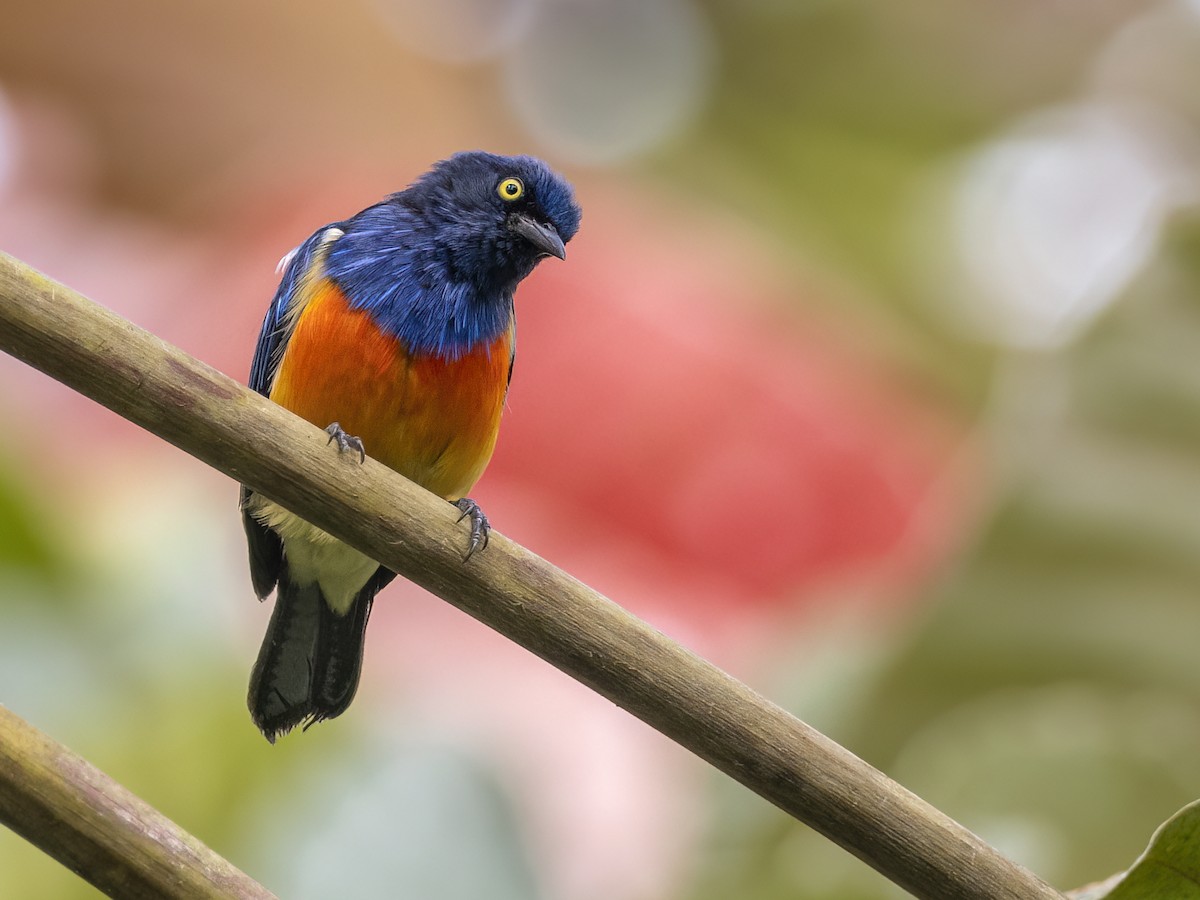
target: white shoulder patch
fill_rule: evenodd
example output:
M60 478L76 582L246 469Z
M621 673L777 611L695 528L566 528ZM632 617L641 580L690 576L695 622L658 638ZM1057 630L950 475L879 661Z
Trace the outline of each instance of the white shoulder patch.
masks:
M344 235L344 230L336 227L329 227L321 236L319 246L325 247L331 244ZM300 250L300 246L297 246L284 255L279 261L275 269L276 274L282 275Z
M284 255L279 261L275 269L276 274L282 275L296 255L300 248L297 246Z

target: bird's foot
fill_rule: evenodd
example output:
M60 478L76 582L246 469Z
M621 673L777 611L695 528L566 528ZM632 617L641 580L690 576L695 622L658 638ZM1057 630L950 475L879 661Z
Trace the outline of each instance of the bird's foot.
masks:
M338 422L333 422L324 429L329 436L327 444L336 441L340 452L351 450L357 451L360 455L360 463L365 462L365 448L362 441L359 437L347 434L342 428Z
M475 552L486 547L489 541L490 525L489 520L475 501L469 498L462 498L454 502L455 507L461 511L459 522L466 518L470 517L471 527L470 540L467 552L464 558L464 562L468 561Z

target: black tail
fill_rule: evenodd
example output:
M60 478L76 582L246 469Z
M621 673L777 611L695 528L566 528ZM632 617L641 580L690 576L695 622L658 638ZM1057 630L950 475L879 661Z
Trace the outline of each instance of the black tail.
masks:
M270 742L298 725L308 725L338 716L351 704L359 681L367 620L375 594L395 575L383 568L363 587L344 616L332 611L316 584L300 586L291 581L285 563L279 577L275 605L260 652L251 675L248 703L253 721Z

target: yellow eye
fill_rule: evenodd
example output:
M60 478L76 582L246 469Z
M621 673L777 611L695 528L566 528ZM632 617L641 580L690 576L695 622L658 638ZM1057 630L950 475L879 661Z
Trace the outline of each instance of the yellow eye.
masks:
M521 198L526 190L521 180L515 177L508 177L501 181L497 189L499 196L506 201L514 201Z

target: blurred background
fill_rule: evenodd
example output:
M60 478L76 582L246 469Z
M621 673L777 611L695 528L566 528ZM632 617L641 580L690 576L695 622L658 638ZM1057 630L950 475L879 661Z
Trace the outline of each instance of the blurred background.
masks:
M243 380L280 257L315 229L406 185L436 159L469 147L542 155L574 182L586 216L566 263L546 262L519 290L521 348L497 456L475 494L498 527L774 698L1062 888L1126 868L1159 822L1200 794L1200 9L1197 0L829 2L825 0L211 0L205 4L7 0L0 37L0 247ZM0 702L73 748L285 898L406 897L427 900L751 900L900 897L880 876L547 665L410 585L395 583L375 606L361 694L347 715L269 747L251 725L242 698L269 610L250 591L234 483L30 369L3 357L0 383ZM0 896L90 898L96 892L8 832L0 833Z

